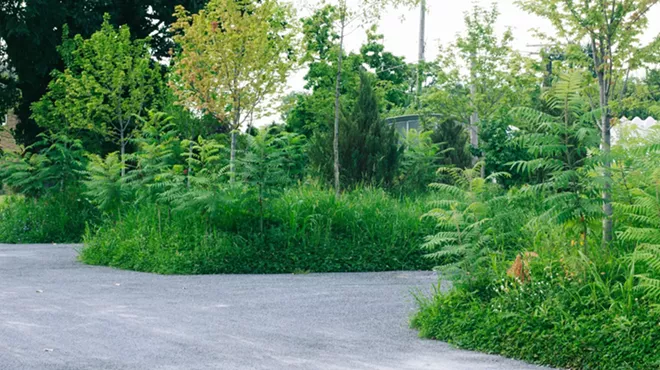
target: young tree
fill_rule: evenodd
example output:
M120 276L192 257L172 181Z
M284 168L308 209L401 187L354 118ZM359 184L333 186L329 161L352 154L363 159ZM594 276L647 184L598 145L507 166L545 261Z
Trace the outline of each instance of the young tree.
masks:
M586 0L578 2L571 0L518 0L518 4L525 10L550 20L557 31L557 36L577 44L587 40L591 48L591 55L598 85L598 103L600 110L601 151L603 155L604 181L602 194L604 218L602 240L603 246L607 246L613 237L611 186L611 125L612 113L610 104L615 85L628 70L637 67L660 48L660 35L656 37L650 45L640 46L639 37L644 31L648 23L647 14L651 7L657 4L659 0Z
M230 173L233 180L235 171L236 131L254 114L262 113L264 99L281 92L295 60L293 11L290 6L281 4L278 0L265 0L258 2L239 0L212 0L197 15L191 15L181 5L176 8L176 21L171 28L177 33L174 39L179 44L181 49L177 56L170 85L179 99L179 103L192 110L198 110L212 115L220 122L228 125L231 133Z
M88 130L114 140L119 146L123 177L126 169L126 147L135 127L136 121L135 117L140 116L153 101L160 78L159 70L151 59L149 39L132 41L128 27L113 28L107 14L100 30L87 39L83 39L80 34L69 40L66 30L64 34L64 41L59 50L68 67L63 72L55 71L47 93L33 105L33 117L40 126L54 130L66 132L72 129Z
M373 79L367 72L362 72L360 76L360 93L353 111L346 116L342 115L339 132L344 138L338 145L341 173L342 179L347 183L353 185L360 183L389 185L392 181L399 161L400 153L397 136L394 128L381 120L379 112L379 100L374 90ZM335 144L334 137L326 134L315 136L309 158L326 174L332 174L334 179L334 165L331 172L327 165L327 155Z
M449 106L456 114L456 118L462 122L469 122L470 144L475 149L479 147L479 121L491 118L512 95L512 77L510 63L514 54L510 46L513 36L509 29L498 39L494 27L499 15L496 4L490 9L485 9L475 5L470 12L466 12L464 19L466 30L465 34L459 35L455 43L440 52L439 64L446 66L437 74L440 92L432 92L431 101L437 101ZM473 166L479 160L478 155L473 155ZM456 92L457 85L462 87Z
M548 210L539 217L539 221L544 222L553 221L562 225L575 227L580 235L581 243L587 251L588 238L591 224L601 216L598 194L592 178L594 158L588 153L598 146L598 133L591 123L592 113L584 96L584 72L580 71L559 75L559 80L543 95L546 106L545 112L529 108L515 108L511 113L517 120L522 132L518 139L521 146L528 151L530 160L517 160L512 163L512 168L539 178L540 182L529 189L544 197Z
M287 123L287 130L305 135L310 138L319 131L331 131L334 117L334 104L339 36L335 28L338 15L337 7L327 5L314 11L312 15L302 19L303 39L303 57L301 61L305 63L308 69L304 78L306 82L304 88L308 91L288 97L288 103L291 107L282 114ZM342 57L341 100L340 104L344 110L351 110L357 98L359 87L359 72L363 64L363 59L359 54L351 53ZM330 159L334 154L330 153Z
M264 232L264 217L265 203L270 196L281 191L295 179L289 171L295 160L299 159L296 155L302 152L299 147L304 143L302 135L284 132L277 134L266 128L257 131L255 135L247 135L247 147L245 155L240 161L239 173L244 182L255 189L259 205L260 225L260 232Z
M444 112L448 120L455 120L469 125L470 144L473 149L472 163L474 166L479 159L480 136L479 132L482 125L495 117L506 107L517 105L528 95L526 90L530 87L529 75L525 70L525 60L518 54L512 50L510 45L514 35L508 30L499 38L495 31L495 25L499 16L498 8L494 3L491 9L485 9L475 5L471 11L465 13L464 21L466 28L465 33L458 36L456 42L446 48L441 48L437 63L441 66L435 75L436 81L424 98L424 104ZM485 165L480 169L485 172Z
M65 67L57 49L62 40L63 24L67 24L72 35L81 34L83 38L88 38L99 29L105 13L110 13L110 23L116 26L127 25L131 31L131 37L138 39L149 37L154 54L160 57L165 57L172 43L167 27L173 20L173 9L176 4L184 4L189 10L202 8L207 0L114 0L92 1L68 0L1 0L0 5L0 39L4 39L9 64L16 78L16 86L21 92L20 101L15 111L19 119L16 129L16 138L21 144L29 145L38 140L37 135L45 130L31 119L31 106L43 96L53 76L51 72L55 69L62 71Z
M378 19L383 8L389 5L410 4L416 4L418 0L360 0L358 8L349 8L347 0L336 0L336 8L338 12L336 19L338 23L339 35L339 51L337 55L337 65L335 85L334 108L333 145L334 183L336 196L340 195L340 169L339 146L339 131L341 109L340 104L342 72L342 66L344 54L344 42L347 28L351 23L356 22L363 24L372 23Z

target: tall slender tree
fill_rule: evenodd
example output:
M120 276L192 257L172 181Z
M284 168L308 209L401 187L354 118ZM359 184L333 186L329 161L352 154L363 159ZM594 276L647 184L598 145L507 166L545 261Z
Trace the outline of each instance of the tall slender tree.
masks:
M659 0L586 0L577 2L573 0L518 0L517 2L524 10L550 20L557 32L557 36L576 44L587 41L590 45L595 76L598 86L598 104L600 111L600 120L598 125L601 132L601 149L603 157L603 170L604 182L602 194L603 210L602 245L608 246L613 236L613 217L611 186L611 135L612 117L611 102L616 84L626 72L633 68L638 67L652 55L660 50L660 34L649 45L640 45L639 38L648 26L647 14L652 7L660 2Z
M360 25L371 24L378 20L383 9L389 5L416 5L420 0L360 0L358 7L350 7L347 0L336 0L336 8L338 12L337 23L338 21L339 51L337 55L337 69L335 85L334 110L333 143L334 183L336 196L340 195L340 169L339 146L340 134L339 130L341 111L340 101L341 93L342 66L344 54L344 44L347 28L356 23Z
M346 185L366 184L389 185L393 180L400 157L401 151L398 144L398 138L394 127L381 120L380 115L379 99L374 88L374 79L367 71L361 71L359 93L356 104L350 112L342 113L340 121L339 132L342 136L342 140L338 142L341 175L341 179ZM334 150L335 136L327 133L315 135L310 153L310 161L325 175L331 175L334 180L334 162L330 167L327 158L327 154Z
M180 46L180 51L176 56L171 87L179 99L179 103L192 110L198 110L212 115L220 122L229 126L231 133L230 173L233 180L235 171L236 133L249 118L264 111L264 100L281 92L296 58L294 43L294 20L292 7L281 3L277 0L265 0L258 2L239 0L212 0L198 14L192 15L181 6L176 7L176 21L171 28L176 34L174 39Z
M481 122L491 120L504 106L512 105L512 100L517 99L516 95L522 95L517 80L523 59L511 49L512 33L507 29L500 37L495 33L495 26L500 13L494 3L491 9L486 9L476 5L464 16L466 31L457 38L455 43L441 49L437 62L441 66L436 75L436 84L429 89L426 95L426 103L442 109L448 117L468 125L471 145L473 149L473 165L479 161L478 151L480 138L479 133ZM482 172L486 166L480 166Z

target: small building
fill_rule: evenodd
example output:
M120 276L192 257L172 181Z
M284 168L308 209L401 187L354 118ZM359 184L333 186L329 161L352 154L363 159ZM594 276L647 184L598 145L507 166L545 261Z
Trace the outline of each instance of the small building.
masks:
M397 132L403 137L412 129L418 131L422 131L424 128L424 123L431 119L435 118L439 118L442 116L438 114L413 114L387 118L384 121L390 125L394 125Z
M17 116L12 112L14 111L9 111L8 113L0 117L0 151L14 151L18 149L18 147L14 139L12 132L16 127L18 120Z

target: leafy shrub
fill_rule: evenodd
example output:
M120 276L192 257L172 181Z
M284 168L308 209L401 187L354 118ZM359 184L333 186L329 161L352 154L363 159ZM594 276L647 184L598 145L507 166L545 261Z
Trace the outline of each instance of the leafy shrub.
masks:
M422 247L429 252L425 257L431 259L438 264L437 269L443 272L445 276L460 279L468 277L473 278L477 272L490 267L491 254L496 253L509 254L513 251L517 252L525 247L523 233L524 224L536 213L535 205L539 201L530 193L523 193L512 190L507 193L497 184L493 184L491 180L507 174L494 174L484 179L480 175L483 162L478 162L474 167L465 169L442 167L437 172L450 178L453 184L433 183L429 185L434 191L430 204L433 208L423 216L435 220L436 226L433 234L427 236Z
M85 167L86 160L85 153L80 140L72 138L64 134L42 133L39 137L39 141L19 153L12 152L0 153L0 182L12 191L25 196L38 197L50 194L56 194L66 191L71 191L79 186L82 171Z
M431 136L432 131L425 131L419 132L414 129L410 129L402 138L404 150L402 154L397 176L395 179L395 190L402 195L414 193L426 190L429 184L437 179L436 171L438 167L438 161L440 157L445 151L441 152L438 144L433 143Z
M431 266L422 257L418 247L424 237L433 228L430 223L418 221L423 209L423 202L396 201L380 190L362 190L349 193L338 199L329 191L303 187L285 191L265 209L264 232L260 233L260 208L256 197L250 198L249 193L231 196L238 201L224 204L223 212L217 214L209 221L204 214L185 212L151 204L135 208L119 221L109 221L102 225L96 233L87 233L81 259L87 263L160 273L281 273L299 271L329 272L334 271L369 271L427 269Z
M639 304L640 298L633 295L632 285L623 280L626 274L617 274L618 269L625 269L625 264L597 273L598 269L586 268L583 274L566 276L564 269L549 266L535 273L532 281L524 285L509 279L492 281L487 296L462 287L443 294L439 292L431 298L419 297L420 310L412 320L412 326L420 330L420 335L449 342L460 347L499 354L532 362L573 369L657 369L660 364L660 352L656 349L660 338L659 316L646 309L644 304ZM630 302L628 308L622 305Z
M83 198L77 196L75 192L67 192L59 195L51 195L41 198L26 198L19 196L8 196L0 205L0 242L5 243L77 243L81 241L87 225L93 225L99 222L99 213L92 205Z

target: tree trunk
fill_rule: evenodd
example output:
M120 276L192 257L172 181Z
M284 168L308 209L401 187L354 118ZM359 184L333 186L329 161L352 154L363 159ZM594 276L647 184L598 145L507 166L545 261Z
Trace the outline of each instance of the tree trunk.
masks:
M478 148L479 144L479 130L477 125L479 120L477 112L473 112L470 117L469 129L470 137L470 143L473 148ZM472 162L473 167L479 160L478 156L473 155Z
M613 210L611 196L611 183L612 179L611 170L611 160L610 156L611 148L611 140L610 113L606 104L602 115L601 130L601 134L602 138L601 147L604 158L603 163L603 169L604 183L602 195L603 203L603 210L604 216L602 226L603 227L602 242L603 247L608 247L613 237Z
M234 99L234 106L235 104L234 113L234 119L233 126L231 132L230 158L230 181L232 184L235 180L235 169L236 147L236 132L240 127L241 108L240 105L240 96Z
M609 107L610 85L612 80L610 64L610 75L606 76L606 67L608 63L612 63L612 50L610 40L605 43L601 40L596 40L592 35L591 44L593 54L594 66L597 76L599 88L599 102L601 110L601 148L603 159L603 173L604 183L602 193L603 206L602 235L602 248L608 247L613 237L613 210L611 196L611 183L612 179L611 172L611 113Z
M191 166L192 162L193 146L193 143L192 138L189 144L188 162L187 181L187 188L190 188L190 178L192 174L192 170Z
M124 129L120 129L120 160L122 165L121 170L121 177L125 177L125 166L126 168L125 161L125 150L126 142L125 138Z
M340 194L340 181L339 148L339 129L340 107L340 89L342 73L343 53L343 47L346 18L346 4L344 3L341 10L341 24L340 37L338 61L335 92L334 133L333 143L334 165L334 178L335 194L338 198Z
M260 231L263 237L264 233L264 213L263 194L263 185L259 185L259 195L260 215Z
M230 182L234 183L235 177L235 167L236 145L236 130L232 130L231 135L230 157Z
M470 141L471 148L478 149L479 145L479 129L478 127L479 117L476 106L476 88L475 81L476 77L474 72L476 61L474 60L475 56L473 52L471 63L471 72L470 95L471 102L474 110L470 117L469 127ZM479 161L479 157L473 154L472 161L472 166L476 165ZM481 172L481 176L485 178L485 166L482 166Z

